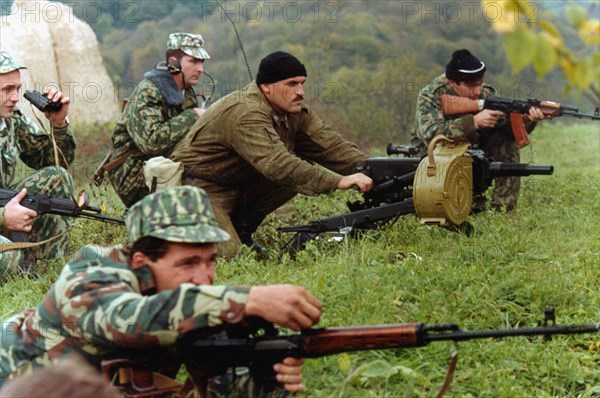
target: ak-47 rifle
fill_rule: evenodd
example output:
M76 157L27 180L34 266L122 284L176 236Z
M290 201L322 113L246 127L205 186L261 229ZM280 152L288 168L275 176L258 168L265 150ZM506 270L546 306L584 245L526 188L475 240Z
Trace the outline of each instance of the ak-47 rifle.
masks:
M86 218L104 222L114 223L124 225L124 219L108 216L103 214L101 209L88 204L88 194L83 190L78 197L78 203L69 199L52 197L45 194L33 193L35 194L27 194L20 202L21 206L35 211L39 214L52 214L61 216ZM4 207L13 198L19 193L14 190L0 188L0 207ZM22 243L22 248L34 245L33 243L27 243L29 240L26 232L12 231L12 238L15 243ZM26 259L22 267L27 272L32 272L33 263ZM5 249L12 246L4 244Z
M287 357L306 358L316 358L345 352L422 347L432 342L445 341L457 342L478 339L541 335L548 340L554 335L596 333L600 331L600 324L584 324L556 325L554 308L544 310L545 318L543 325L527 328L494 329L470 331L461 329L458 325L450 323L428 325L421 323L352 327L309 329L298 334L280 335L275 327L262 321L248 329L228 329L229 338L188 335L172 347L147 350L118 350L118 358L102 361L102 373L107 381L114 381L118 370L119 377L114 384L124 392L124 397L141 397L144 390L144 397L152 397L169 392L181 392L182 385L155 372L157 367L173 369L184 363L196 387L205 385L200 379L222 374L229 368L248 367L256 384L263 392L273 390L277 385L272 366ZM457 358L457 350L451 360L446 380L438 397L442 396L451 383Z
M362 200L347 203L350 213L313 221L308 224L277 228L278 232L293 232L294 236L283 246L282 251L294 257L297 252L303 249L306 243L314 239L321 233L330 232L345 234L358 230L371 229L396 221L398 217L409 214L416 214L422 224L435 224L454 230L469 232L471 228L466 219L471 211L474 197L482 196L496 177L542 175L549 175L553 173L553 166L497 162L487 156L479 149L469 149L469 144L462 141L454 142L442 136L437 136L429 145L428 156L422 159L411 157L400 158L384 157L369 158L358 170L372 178L374 185L371 191L363 194ZM387 146L387 155L402 154L412 155L418 153L418 148L392 145ZM435 146L441 141L445 141L439 147Z
M32 194L27 194L20 203L22 206L35 211L39 214L52 214L61 216L86 218L104 222L114 223L124 225L125 223L123 219L105 215L100 208L92 206L88 204L88 196L86 192L82 191L79 195L77 203L69 199L53 197L43 194L36 193ZM18 191L0 188L0 207L4 207L13 198L18 194Z
M477 113L485 109L502 111L509 116L514 137L519 147L522 148L530 143L529 137L525 127L523 116L528 113L531 107L538 107L546 117L551 118L563 116L573 117L583 119L600 120L600 108L596 108L593 114L588 114L580 113L578 108L561 104L556 102L536 99L519 100L508 97L496 96L490 96L486 99L472 100L468 98L443 94L441 100L442 111L445 116L456 115L470 113Z

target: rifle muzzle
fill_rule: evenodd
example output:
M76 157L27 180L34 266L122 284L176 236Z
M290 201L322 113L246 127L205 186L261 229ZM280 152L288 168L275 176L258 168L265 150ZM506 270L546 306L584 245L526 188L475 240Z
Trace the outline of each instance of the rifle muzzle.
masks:
M524 176L537 175L553 175L553 165L533 165L517 163L491 162L489 166L489 172L492 177Z

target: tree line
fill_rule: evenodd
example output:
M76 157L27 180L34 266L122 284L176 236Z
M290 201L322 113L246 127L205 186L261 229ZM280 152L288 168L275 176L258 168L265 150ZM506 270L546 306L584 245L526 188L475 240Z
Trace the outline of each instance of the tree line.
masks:
M563 90L565 82L559 71L548 71L545 80L538 79L533 66L522 67L515 75L503 49L503 38L493 25L499 18L498 11L482 3L467 2L393 1L338 1L334 0L296 1L190 1L186 0L162 1L118 0L107 2L80 0L73 12L91 25L98 37L103 60L112 80L123 88L119 93L123 98L153 65L163 59L168 33L175 31L189 31L203 34L211 59L205 63L205 71L214 78L214 83L204 76L198 89L205 94L213 92L214 100L244 85L254 77L261 57L275 50L284 50L295 54L307 67L306 99L346 136L364 146L383 145L388 142L407 143L413 127L414 108L418 91L437 75L442 73L453 51L467 47L488 65L487 80L495 84L503 95L521 98L533 97L572 102ZM564 20L540 8L540 17L554 21L556 25L567 31Z

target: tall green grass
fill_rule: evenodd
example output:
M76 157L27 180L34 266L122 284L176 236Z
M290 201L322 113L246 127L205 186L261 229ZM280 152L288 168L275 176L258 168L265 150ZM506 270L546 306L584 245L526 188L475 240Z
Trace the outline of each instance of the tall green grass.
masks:
M300 197L269 218L257 234L258 239L275 250L265 259L259 259L247 250L231 261L219 261L217 283L232 284L294 283L305 286L323 301L324 310L320 326L343 326L413 322L435 323L452 322L467 330L535 326L543 319L543 309L548 306L556 307L558 324L599 322L600 244L600 130L591 123L567 127L562 124L544 123L532 135L532 144L522 150L522 162L555 165L554 175L523 177L521 198L515 211L508 213L482 213L470 218L476 232L470 238L435 227L421 227L413 216L403 217L394 225L337 242L322 238L311 243L294 261L287 257L280 258L276 250L291 236L275 233L275 227L332 215L346 210L344 202L358 195L354 192L311 198ZM488 339L459 343L458 366L447 397L600 397L600 335L556 336L548 343L537 337L496 340ZM423 348L343 354L307 361L304 372L308 391L305 397L433 397L443 382L452 343L432 343ZM0 310L3 317L37 304L60 270L64 260L53 260L41 266L42 281L6 276L0 289ZM124 242L126 237L121 227L106 226L90 221L79 221L72 233L72 248L88 243ZM93 198L117 214L122 210L112 190L90 188Z

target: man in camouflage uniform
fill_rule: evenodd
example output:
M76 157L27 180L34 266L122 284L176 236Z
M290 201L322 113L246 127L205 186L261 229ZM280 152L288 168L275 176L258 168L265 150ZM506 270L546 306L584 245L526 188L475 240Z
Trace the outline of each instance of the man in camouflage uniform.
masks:
M498 161L516 163L520 162L519 149L515 141L510 124L502 111L490 110L485 109L476 114L468 114L448 116L442 115L441 98L443 94L465 97L473 100L484 99L491 95L497 95L496 89L483 83L486 66L469 51L463 48L454 52L451 59L447 65L445 74L438 76L427 86L422 89L417 99L416 114L416 128L414 134L413 143L429 143L437 134L449 137L465 137L472 145L478 145L487 155ZM515 207L519 196L520 184L520 177L504 177L496 179L491 202L491 206L496 209L503 208L510 211ZM533 131L536 121L544 118L540 109L532 108L527 116L527 132ZM485 198L476 198L477 206L485 206Z
M203 114L204 110L199 107L197 96L193 88L203 71L203 62L210 57L203 47L204 41L201 35L188 33L171 33L167 41L166 62L158 63L155 68L144 75L145 79L140 82L129 97L121 117L117 124L112 136L113 152L110 163L105 166L112 184L124 204L128 207L151 192L145 184L143 169L144 162L152 157L159 156L168 157L174 147L188 132L193 123Z
M97 366L103 358L118 356L121 349L172 345L186 333L228 324L236 324L248 317L260 317L269 322L296 330L308 328L318 322L321 314L321 304L312 294L300 287L289 285L245 286L213 286L217 253L215 243L227 240L229 235L218 227L208 198L200 188L181 186L164 190L147 196L130 208L126 217L129 246L104 249L89 245L81 249L63 269L55 284L39 305L2 322L0 352L0 382L48 365L53 361L74 353L78 354ZM287 358L275 367L278 381L289 391L303 391L299 359Z
M357 149L356 145L345 140L316 115L303 101L303 87L307 74L304 65L293 55L279 51L267 56L261 61L256 81L221 99L210 107L202 118L198 120L184 140L175 149L171 159L183 162L185 169L182 183L199 186L206 190L213 205L218 222L232 237L232 246L224 249L227 255L234 254L241 244L262 250L253 240L252 235L265 217L297 194L314 195L331 192L337 189L345 190L357 186L363 193L371 189L373 181L367 176L355 171L367 156Z
M73 190L73 183L70 174L64 169L73 162L75 153L75 141L68 124L67 115L70 99L54 88L46 88L45 93L51 101L63 103L59 111L47 113L57 148L56 158L52 137L33 122L19 110L21 82L20 70L26 68L14 60L8 53L1 51L0 56L0 187L20 191L18 195L0 209L0 250L4 244L11 243L9 238L13 232L24 232L29 234L29 241L38 242L53 238L50 242L29 250L28 262L38 258L53 258L65 256L68 245L68 237L67 230L71 222L67 217L47 215L37 217L37 213L20 205L21 201L27 193L42 192L51 196L70 198ZM18 267L23 264L25 254L20 250L7 250L0 253L0 274ZM19 180L25 168L18 163L19 159L27 166L38 171Z

